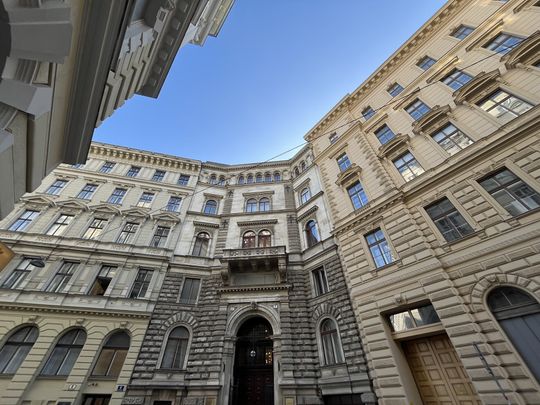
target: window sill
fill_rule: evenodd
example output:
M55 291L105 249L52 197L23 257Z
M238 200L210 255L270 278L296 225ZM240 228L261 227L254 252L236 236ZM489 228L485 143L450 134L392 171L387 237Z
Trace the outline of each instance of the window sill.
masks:
M91 381L115 381L117 380L119 376L90 376L88 380Z

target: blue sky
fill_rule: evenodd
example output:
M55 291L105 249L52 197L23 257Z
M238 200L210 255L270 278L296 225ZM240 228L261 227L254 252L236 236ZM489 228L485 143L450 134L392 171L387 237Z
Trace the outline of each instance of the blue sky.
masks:
M218 38L209 37L203 48L189 44L179 51L158 100L137 96L129 100L96 130L93 140L191 158L226 163L238 163L263 161L303 142L303 136L347 93L352 91L444 4L445 0L236 0Z

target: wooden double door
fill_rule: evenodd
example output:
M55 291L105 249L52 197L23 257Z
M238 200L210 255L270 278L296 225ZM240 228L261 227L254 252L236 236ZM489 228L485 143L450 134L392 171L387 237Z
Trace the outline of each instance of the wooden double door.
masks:
M424 405L478 405L482 404L459 358L446 334L432 336L403 342L402 346L406 356Z

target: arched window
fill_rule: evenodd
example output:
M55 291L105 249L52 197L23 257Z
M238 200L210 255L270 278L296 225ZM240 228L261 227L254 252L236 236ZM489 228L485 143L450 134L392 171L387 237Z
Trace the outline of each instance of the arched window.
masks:
M270 247L271 245L271 232L267 230L260 230L258 234L258 247Z
M218 185L225 185L225 182L226 180L224 176L220 176L219 179Z
M265 197L264 197L259 200L259 211L269 211L270 209L270 202L269 198Z
M255 232L251 231L248 231L244 233L242 240L242 247L245 248L252 248L256 246L255 239L256 241L256 236Z
M0 374L15 374L20 366L23 362L33 346L39 334L38 328L34 326L27 326L19 329L10 336L0 351Z
M295 176L299 176L300 173L298 167L294 167L294 174Z
M210 177L209 183L212 184L217 184L217 178L216 174L212 174Z
M171 331L168 337L163 357L161 364L161 368L172 369L183 369L187 352L189 337L189 332L184 326L178 326Z
M258 173L257 175L256 173L256 180L255 178L256 183L261 183L263 179L262 174Z
M321 324L320 329L320 333L324 363L324 365L331 365L345 362L344 361L340 341L338 334L337 329L335 322L331 319L325 319Z
M272 177L271 173L267 172L268 173L265 173L264 181L266 182L270 182L272 181Z
M248 199L246 203L246 212L256 212L257 210L257 200L255 199Z
M239 176L238 179L237 183L239 184L243 184L245 183L245 179L244 176Z
M253 183L253 175L249 174L247 178L247 183L249 184Z
M305 171L306 167L306 165L305 161L301 161L300 166L300 168L302 172Z
M210 239L210 235L208 233L204 232L199 232L196 237L192 253L193 256L198 256L203 257L207 256Z
M124 331L119 331L110 335L102 348L93 370L92 372L92 376L117 377L120 373L130 345L130 336Z
M487 299L488 306L506 334L525 362L536 379L540 382L540 352L538 349L540 346L540 305L537 300L527 293L517 288L511 287L499 287L490 292Z
M68 376L70 373L85 343L87 334L83 329L77 328L64 333L55 346L43 368L41 371L41 375L52 376Z
M306 223L305 229L306 237L306 238L308 246L309 247L313 246L319 242L320 240L319 234L317 229L317 225L315 220L311 220Z
M309 188L307 187L303 189L302 190L300 194L300 200L301 204L303 204L307 202L311 197L311 192Z
M217 212L217 202L214 200L207 200L204 207L204 213L209 214L216 214Z
M279 172L275 172L274 175L274 181L276 182L281 181L281 174Z

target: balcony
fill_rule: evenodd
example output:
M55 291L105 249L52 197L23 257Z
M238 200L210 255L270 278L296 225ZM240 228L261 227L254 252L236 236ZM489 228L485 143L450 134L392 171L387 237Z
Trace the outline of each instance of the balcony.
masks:
M280 284L286 282L287 255L285 246L272 246L270 247L264 247L233 249L224 249L222 258L220 259L222 264L221 275L225 286L231 285L231 282L236 285L259 284Z

